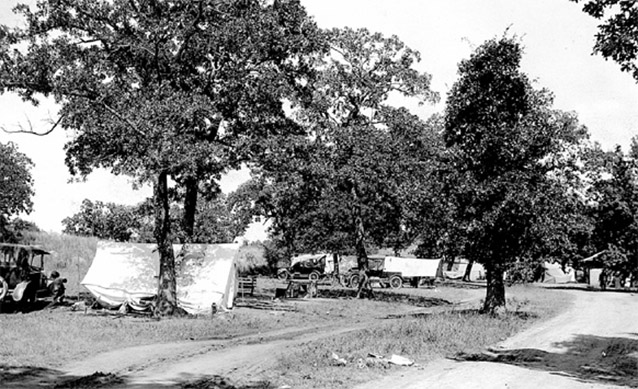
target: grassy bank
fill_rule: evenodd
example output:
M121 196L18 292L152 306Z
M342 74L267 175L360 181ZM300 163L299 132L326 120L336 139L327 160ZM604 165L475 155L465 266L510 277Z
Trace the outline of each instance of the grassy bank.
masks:
M4 364L14 366L58 367L69 361L76 360L103 352L127 347L157 343L226 338L274 330L338 324L348 325L362 321L375 320L388 315L399 314L414 307L395 302L348 299L293 300L286 304L295 311L272 311L241 308L211 316L156 319L143 317L106 315L98 311L72 311L66 307L31 312L27 314L0 314L0 327L11 330L0 331L0 358Z

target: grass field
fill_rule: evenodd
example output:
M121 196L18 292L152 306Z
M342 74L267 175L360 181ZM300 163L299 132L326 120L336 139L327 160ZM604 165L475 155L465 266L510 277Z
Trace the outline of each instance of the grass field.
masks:
M296 388L348 387L386 373L389 366L372 366L363 370L355 366L358 360L365 360L368 353L384 355L397 354L410 358L420 363L461 351L470 352L495 343L539 320L553 315L569 303L560 292L533 288L517 287L508 289L510 308L520 312L497 318L476 314L483 291L444 287L434 289L403 289L412 293L418 292L422 301L449 301L454 303L471 300L470 309L446 306L454 311L416 317L400 315L415 308L400 302L376 301L347 298L323 299L315 303L308 301L293 303L298 309L294 312L276 312L241 308L219 315L156 320L140 317L87 314L62 308L32 312L28 314L0 314L0 326L10 330L0 332L0 357L3 366L59 367L70 361L79 360L98 353L131 346L167 342L224 338L258 333L278 329L326 325L349 325L359 322L371 322L367 329L353 333L306 343L279 360L268 378L275 388L286 384ZM259 290L269 293L275 280L260 279ZM346 366L335 366L330 356L334 352L349 362ZM399 294L407 303L416 301L413 296Z
M70 361L79 360L107 351L133 346L170 342L234 337L281 329L328 325L348 327L354 323L369 323L366 329L304 343L276 361L276 365L265 378L276 388L286 385L295 388L344 388L372 379L399 368L367 361L368 353L386 356L397 354L423 364L431 360L464 352L474 352L500 341L540 320L546 319L563 310L570 303L564 292L517 285L507 289L509 313L501 318L477 314L485 290L440 285L433 289L402 288L399 292L385 291L377 294L378 300L352 299L353 290L331 289L317 302L300 301L290 303L297 308L290 313L241 308L217 315L156 320L145 317L107 315L92 311L86 314L82 311L74 312L65 307L22 314L0 314L0 354L0 367L22 366L57 368ZM53 253L46 265L47 273L55 269L68 279L67 287L70 295L77 295L82 289L80 283L89 267L96 249L97 240L51 234L37 234L32 241ZM272 297L278 280L259 278L258 292ZM446 309L423 315L405 315L409 310L440 303ZM249 247L244 249L247 262L259 261L259 250ZM346 366L335 366L333 352L346 361Z

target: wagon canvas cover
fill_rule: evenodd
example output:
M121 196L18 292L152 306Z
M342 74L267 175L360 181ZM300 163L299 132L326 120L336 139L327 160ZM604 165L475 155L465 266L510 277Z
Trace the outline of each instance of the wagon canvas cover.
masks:
M425 259L417 258L395 257L389 257L388 255L385 259L384 271L389 272L401 272L403 277L429 277L433 278L437 277L442 259Z
M154 244L126 243L100 241L92 264L81 284L87 288L104 307L117 308L126 302L131 307L144 307L144 299L152 299L157 293L159 270L159 255ZM236 261L239 245L233 244L208 245L204 244L173 245L176 259L177 293L178 305L191 314L211 313L212 303L219 309L225 310L232 308L237 287L237 276Z

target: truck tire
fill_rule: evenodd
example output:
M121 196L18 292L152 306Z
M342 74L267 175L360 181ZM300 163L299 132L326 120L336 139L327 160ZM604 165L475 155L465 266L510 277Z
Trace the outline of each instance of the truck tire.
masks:
M401 288L403 284L403 280L400 276L396 275L395 275L391 277L389 281L390 286L394 289L399 289Z
M277 274L277 278L281 280L286 280L290 278L290 273L285 269L281 269L283 270L279 270Z
M316 271L311 271L313 272L309 273L308 278L310 281L318 281L320 277L320 273Z
M4 278L0 277L0 305L8 293L8 285Z

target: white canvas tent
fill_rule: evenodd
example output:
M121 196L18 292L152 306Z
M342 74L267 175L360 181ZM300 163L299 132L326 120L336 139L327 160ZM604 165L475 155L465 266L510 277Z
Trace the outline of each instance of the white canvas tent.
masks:
M562 270L562 266L558 263L553 263L545 262L543 265L544 272L543 279L543 283L550 283L561 284L565 283L576 282L575 277L575 272L571 267L568 273L566 273Z
M150 299L157 294L159 267L159 255L154 244L124 243L100 241L92 264L81 284L87 288L104 307L117 308L125 303L134 308L143 308L145 300ZM239 245L230 244L207 245L201 244L175 245L178 305L191 314L199 314L210 313L213 303L217 309L225 310L232 309L237 288L237 276L236 261Z
M466 270L469 265L469 260L462 258L456 258L452 264L451 269L443 272L444 277L448 279L461 279L464 277ZM480 263L474 262L471 269L469 277L469 281L475 281L484 280L486 276L484 267Z

